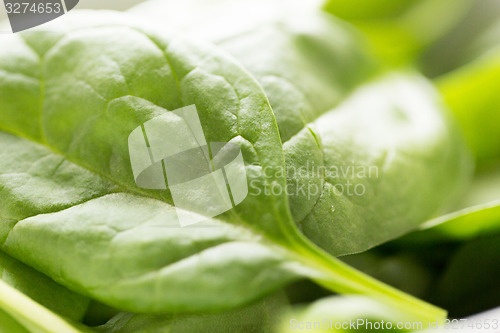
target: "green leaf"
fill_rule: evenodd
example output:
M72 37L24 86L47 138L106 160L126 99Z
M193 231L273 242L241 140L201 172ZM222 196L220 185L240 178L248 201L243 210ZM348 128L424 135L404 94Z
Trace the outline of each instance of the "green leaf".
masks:
M300 133L310 123L337 105L357 86L372 77L377 71L376 63L367 53L363 40L352 26L321 11L315 1L278 0L271 2L264 0L218 0L207 3L201 0L173 1L149 0L131 9L131 13L153 20L194 37L207 39L229 52L256 77L268 96L278 123L281 138L284 143ZM231 25L231 29L221 29Z
M411 234L405 237L403 242L409 242L421 244L426 244L447 241L463 241L474 238L481 235L494 233L500 231L500 201L499 201L471 207L449 214L440 217L430 221L422 226L423 230Z
M471 7L461 21L448 33L433 44L423 55L419 62L419 66L426 76L431 77L436 77L444 74L466 65L488 51L497 47L499 40L499 35L500 23L499 19L500 11L500 3L493 1L473 1Z
M249 332L254 333L270 333L274 331L278 315L287 305L285 294L277 293L253 304L247 306L243 308L214 314L192 315L173 315L169 314L157 315L122 313L118 314L105 324L96 328L97 331L108 333L126 333L130 332L139 333L156 333L169 332L173 333L196 332L200 333L219 332L245 333Z
M322 252L300 234L291 216L286 193L269 192L274 188L284 188L286 184L284 155L273 112L261 87L234 59L218 49L204 43L173 37L163 30L134 21L132 17L105 12L72 13L45 28L52 31L2 36L0 63L0 129L11 134L0 132L0 166L3 195L0 199L2 218L2 249L69 288L121 310L152 313L170 311L194 312L232 308L257 299L292 281L307 277L335 291L346 293L365 293L400 307L417 318L439 318L445 315L443 311L404 294L362 274ZM244 158L249 186L259 190L229 212L191 228L180 228L170 192L166 190L144 190L135 185L126 142L131 131L158 115L173 116L168 121L179 125L179 120L167 111L195 104L208 142L231 142L240 146ZM14 103L31 98L35 103Z
M481 57L467 65L456 70L438 79L437 83L446 101L456 116L477 159L479 166L487 166L500 160L500 134L498 130L498 124L500 120L500 99L497 88L500 83L500 49L495 50L485 54Z
M473 206L489 203L500 200L500 167L497 166L489 170L484 170L481 172L476 174L472 183L465 197L461 201L459 207L466 208Z
M426 47L450 30L464 15L473 1L465 0L420 0L414 1L396 0L368 1L354 0L327 0L325 4L325 10L356 25L368 38L376 54L390 65L401 65L415 60Z
M429 221L422 225L419 230L413 233L406 235L401 239L396 241L398 244L429 245L433 245L445 242L461 242L471 240L480 236L496 233L500 231L500 172L493 170L489 172L477 175L467 195L461 204L462 209L436 218Z
M89 299L74 293L42 274L14 259L0 252L0 277L2 281L16 289L32 299L56 313L72 320L78 321L82 319L88 306Z
M360 252L404 234L439 212L456 198L466 186L471 173L470 158L454 122L444 111L441 99L425 80L415 75L387 75L357 91L339 106L339 102L355 86L373 76L374 66L360 39L350 26L318 10L316 2L290 1L230 1L220 0L209 5L200 0L178 1L152 0L138 6L132 12L179 29L193 36L208 38L230 52L257 78L265 90L276 116L285 152L288 182L287 187L293 217L305 235L330 253L340 255ZM247 15L251 12L267 13L265 15ZM219 29L230 25L235 29ZM353 191L366 192L360 196Z
M344 1L330 1L326 2L325 7L326 10L333 13L338 17L347 20L356 20L385 19L397 16L403 13L416 3L412 2L399 0L363 0Z
M284 160L274 117L260 86L229 57L207 45L169 37L166 33L156 35L133 25L127 16L97 12L74 14L71 21L60 20L52 33L38 32L2 37L5 62L0 63L2 69L2 103L0 128L39 142L35 143L1 132L2 208L2 236L4 250L73 289L125 310L159 311L168 309L195 310L234 306L254 299L298 277L295 268L289 267L279 253L258 242L264 234L271 243L285 243L289 233L294 234L293 223L289 216L287 196L251 196L223 218L246 226L242 228L218 221L209 221L218 228L176 228L177 217L169 191L147 191L135 186L128 151L128 136L137 126L158 115L185 105L196 104L208 142L233 142L240 145L245 158L249 183L264 189L272 184L284 187L284 178L275 176L273 169L283 169ZM26 86L26 74L17 68L28 62L28 56L43 70L39 78L30 79L38 88L31 96L17 86ZM28 107L3 102L13 90L18 100L25 100L24 95L39 100ZM255 288L241 289L242 278L254 284ZM198 275L206 269L206 281L199 282ZM157 288L164 288L169 297L160 297ZM226 297L220 297L222 287L227 288ZM26 116L16 117L20 110ZM182 297L171 297L179 292Z
M330 175L325 175L323 193L311 212L300 224L302 230L310 238L332 253L339 255L359 252L404 234L413 229L434 214L438 214L461 194L468 184L471 171L470 157L452 120L443 114L440 100L426 81L416 76L389 75L359 90L341 106L319 118L314 124L323 144L325 168L334 168Z

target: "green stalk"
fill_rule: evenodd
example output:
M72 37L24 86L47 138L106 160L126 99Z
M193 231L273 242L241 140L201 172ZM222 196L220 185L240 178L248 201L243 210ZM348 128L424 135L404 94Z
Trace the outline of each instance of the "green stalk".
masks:
M6 283L0 279L0 308L12 317L21 325L31 332L38 333L57 333L61 332L70 333L81 333L86 331L91 332L82 327L83 331L76 328L65 320L31 299Z
M421 322L425 325L430 320L435 321L447 318L447 311L417 298L384 283L344 263L338 259L326 253L308 240L303 235L298 234L289 250L296 252L298 261L320 273L318 276L310 276L314 281L320 285L334 292L342 294L359 294L370 296L387 304L397 308L406 313L413 318Z

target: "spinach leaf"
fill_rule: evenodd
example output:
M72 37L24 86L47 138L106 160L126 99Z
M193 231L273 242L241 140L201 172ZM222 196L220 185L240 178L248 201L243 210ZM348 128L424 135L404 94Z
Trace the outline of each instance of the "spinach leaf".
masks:
M399 245L409 244L421 246L424 245L434 245L445 242L462 242L471 240L477 237L497 233L500 229L500 172L494 168L492 171L479 173L475 178L465 197L461 200L460 209L451 213L433 219L421 225L418 231L409 234L396 241Z
M498 190L500 182L500 174L497 169L500 156L500 138L496 125L500 120L498 110L500 106L500 99L495 88L500 72L500 60L498 47L492 47L470 63L437 79L437 83L446 101L453 111L466 136L468 143L475 155L478 166L478 172L470 190L460 206L460 210L430 221L422 226L422 232L417 232L402 239L400 243L433 244L439 241L465 241L486 233L491 235L500 229L500 194Z
M438 213L458 196L468 184L471 171L469 154L464 148L463 140L450 119L442 114L440 101L426 81L416 76L389 75L376 82L360 89L340 107L319 118L315 123L318 137L322 138L325 166L341 166L342 174L326 176L323 193L311 212L299 225L307 236L336 255L359 252L401 235L416 227L433 214ZM435 189L447 189L446 196ZM345 187L351 183L351 194Z
M181 311L193 312L231 308L255 300L293 280L307 277L335 291L347 293L366 293L397 306L418 318L439 318L445 315L443 311L377 282L324 253L303 237L297 229L290 213L286 194L268 194L273 187L285 188L285 161L277 126L266 96L257 82L227 54L207 44L171 36L168 32L135 21L129 16L110 13L84 12L67 15L48 28L50 33L37 32L2 37L0 63L0 129L11 134L1 133L0 143L6 158L1 160L2 186L2 249L69 288L124 311L147 312ZM132 129L159 115L172 115L167 111L193 104L197 106L205 135L208 142L231 142L239 145L244 156L248 182L261 190L257 195L251 195L233 210L194 228L180 228L169 190L149 191L136 186L128 157L127 139Z
M476 174L473 181L464 198L460 201L459 208L465 208L490 203L500 200L500 167L497 166L489 170L484 170Z
M339 101L364 80L370 80L376 71L374 63L366 53L362 41L352 28L331 16L321 12L316 2L286 1L229 1L221 0L207 4L199 0L181 2L152 0L138 6L132 12L168 24L194 36L208 38L231 53L257 78L265 90L276 116L285 152L290 205L294 219L306 236L333 255L342 255L360 252L404 234L441 211L463 191L471 175L470 153L464 148L464 142L451 117L444 115L442 102L430 85L417 75L388 75L357 91L339 106ZM267 15L247 15L254 10ZM229 25L235 29L222 29Z
M320 116L339 104L355 87L372 77L378 70L376 61L367 54L363 39L353 27L321 11L316 1L285 1L215 0L209 4L201 0L173 1L151 0L132 8L130 12L161 23L194 37L210 40L230 53L255 76L266 92L276 117L282 141L287 142ZM260 15L248 15L256 12ZM223 28L231 25L231 29Z
M478 161L479 166L487 167L493 163L498 163L500 155L500 134L496 125L500 122L500 99L498 95L498 89L500 74L500 52L498 48L485 54L469 64L443 76L436 81L446 101L455 114Z
M471 207L449 214L440 217L432 220L422 226L422 230L408 235L401 239L400 243L432 244L433 243L447 241L463 241L472 239L481 235L494 233L500 231L500 201L493 202Z
M282 257L265 246L254 242L264 235L278 244L287 239L289 215L286 196L251 196L224 219L244 224L256 232L224 224L219 228L186 229L174 228L177 217L168 191L145 191L135 185L128 154L127 139L132 130L151 118L184 105L195 104L198 108L208 141L239 143L248 166L249 183L256 180L261 187L284 184L284 179L274 176L284 160L272 112L260 87L231 59L209 46L182 40L171 40L167 33L156 36L128 23L129 17L116 14L83 13L74 15L71 20L61 20L51 33L36 32L17 36L3 36L2 89L1 129L24 136L38 144L2 132L2 195L2 237L4 250L73 289L125 310L208 309L219 306L229 307L257 297L298 276L291 267L283 267ZM251 281L256 275L255 288L241 289L241 274ZM170 297L157 299L161 282L173 293ZM38 99L28 106L8 103L14 95L16 100ZM18 66L28 66L32 59L40 70L28 73ZM205 284L197 280L204 267L208 274ZM213 262L220 252L227 258ZM226 288L227 296L221 297L220 288ZM20 88L33 85L37 88L29 91ZM180 292L186 296L176 299L173 295ZM17 118L20 109L25 116Z

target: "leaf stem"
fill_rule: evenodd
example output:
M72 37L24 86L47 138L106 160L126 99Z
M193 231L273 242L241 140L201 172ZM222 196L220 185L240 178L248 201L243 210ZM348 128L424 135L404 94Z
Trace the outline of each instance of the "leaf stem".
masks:
M441 320L447 318L447 311L417 298L384 283L344 263L338 259L326 253L301 235L298 235L291 250L298 254L298 260L309 267L320 273L318 276L311 276L312 279L322 286L334 292L344 294L361 294L373 297L388 304L396 307L407 313L424 324L431 320Z
M58 332L77 333L82 333L88 330L80 330L84 328L77 329L66 321L41 305L37 303L14 288L5 283L4 281L0 280L0 308L16 320L23 326L30 331L37 332L41 332L54 333Z

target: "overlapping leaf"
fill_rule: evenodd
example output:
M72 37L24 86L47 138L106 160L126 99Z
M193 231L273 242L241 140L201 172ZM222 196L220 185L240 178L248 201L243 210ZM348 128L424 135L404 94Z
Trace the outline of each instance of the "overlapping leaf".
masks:
M361 38L348 26L331 16L320 12L315 2L288 1L284 2L252 1L218 1L207 6L203 1L193 0L183 2L154 0L138 6L131 12L168 24L192 35L210 39L228 51L256 76L266 92L277 118L286 158L290 206L295 220L307 237L331 253L338 255L361 252L411 230L447 206L464 190L471 173L470 157L455 123L447 114L440 98L422 78L393 75L380 80L370 88L362 89L339 107L339 102L353 87L370 78L375 70L373 61L366 55ZM268 15L247 15L254 11L264 12ZM211 11L221 14L210 16ZM230 31L223 26L233 26Z

